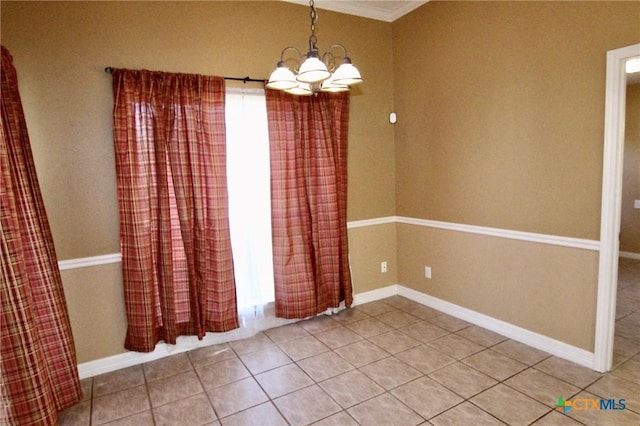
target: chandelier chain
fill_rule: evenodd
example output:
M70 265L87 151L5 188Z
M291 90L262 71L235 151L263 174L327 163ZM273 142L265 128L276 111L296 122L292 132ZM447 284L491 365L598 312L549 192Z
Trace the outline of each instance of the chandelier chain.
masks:
M316 45L317 41L317 39L315 35L315 25L317 21L317 12L315 7L314 0L310 0L309 2L310 10L310 18L311 24L310 26L311 30L311 34L309 40L310 48L314 49L313 50L317 49Z

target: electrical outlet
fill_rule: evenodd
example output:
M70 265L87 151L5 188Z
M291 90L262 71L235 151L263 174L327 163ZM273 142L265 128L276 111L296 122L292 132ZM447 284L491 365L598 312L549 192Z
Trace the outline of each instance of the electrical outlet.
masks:
M640 200L634 200L634 208L636 209L640 209Z
M380 263L380 272L382 273L386 273L388 269L386 260Z
M430 279L432 278L432 274L431 267L427 266L425 266L425 278Z

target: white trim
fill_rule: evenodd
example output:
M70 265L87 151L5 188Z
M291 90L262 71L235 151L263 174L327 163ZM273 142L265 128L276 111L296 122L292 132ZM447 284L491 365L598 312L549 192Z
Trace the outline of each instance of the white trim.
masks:
M636 253L630 252L620 251L619 253L619 257L627 258L631 259L635 259L640 260L640 253Z
M640 44L607 51L605 107L603 173L601 216L601 232L600 236L601 246L599 268L594 352L595 356L594 367L597 371L608 371L612 367L616 301L619 248L619 237L621 218L622 178L623 166L626 87L625 63L628 58L640 55Z
M386 224L390 224L397 223L397 216L388 216L384 217L347 222L347 229L351 229L363 227L374 226Z
M476 234L517 240L538 243L596 251L600 250L600 242L593 240L534 233L454 223L398 216L388 216L376 218L353 221L347 222L347 229L355 229L364 227L398 223L407 224ZM121 262L121 254L116 252L111 254L58 261L60 271Z
M568 237L534 233L487 227L429 220L404 217L397 217L398 223L409 224L476 234L517 240L545 244L575 248L596 251L600 250L600 243L595 240L583 239Z
M418 0L391 2L381 3L379 4L375 1L356 1L324 0L316 0L315 5L317 9L323 9L341 13L354 15L387 22L392 22L428 2L430 0ZM287 2L308 6L308 1L304 0L282 0ZM388 7L390 3L394 7Z
M390 297L398 294L398 285L391 285L383 288L353 295L353 306L361 305L367 303L378 300Z
M499 334L545 352L593 369L593 353L585 350L506 322L451 303L400 285L398 285L398 295L405 297L414 301L478 326L495 332Z
M101 265L121 262L121 254L119 253L110 254L88 257L64 260L58 262L58 266L60 270L67 270Z

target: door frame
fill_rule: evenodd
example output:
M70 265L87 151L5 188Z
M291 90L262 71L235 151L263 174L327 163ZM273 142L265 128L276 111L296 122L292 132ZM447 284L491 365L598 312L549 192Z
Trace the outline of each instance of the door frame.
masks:
M624 136L626 97L626 84L625 63L628 58L640 56L640 43L607 52L605 114L603 174L601 215L599 268L593 369L602 372L610 370L612 366L615 323L619 246L619 237L621 218L622 181L624 150Z

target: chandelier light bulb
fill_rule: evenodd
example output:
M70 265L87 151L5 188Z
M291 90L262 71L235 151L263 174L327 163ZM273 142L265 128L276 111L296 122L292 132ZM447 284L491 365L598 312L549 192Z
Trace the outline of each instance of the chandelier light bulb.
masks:
M299 95L310 95L319 91L334 92L348 91L350 85L357 84L363 81L359 71L352 64L345 47L341 44L334 44L320 57L317 47L317 39L315 35L315 26L317 19L317 14L313 0L310 0L311 33L309 38L308 53L304 57L296 47L289 46L282 50L280 61L275 71L273 71L266 86L272 89L283 90L289 93ZM292 71L285 64L285 53L292 51L298 56L293 58L291 53L287 53L287 60L298 61L299 69ZM334 56L334 49L339 49L343 52L341 56ZM341 57L342 63L336 70L336 62Z
M277 67L272 73L266 86L273 89L284 90L290 89L298 85L295 74L282 62L279 62Z

